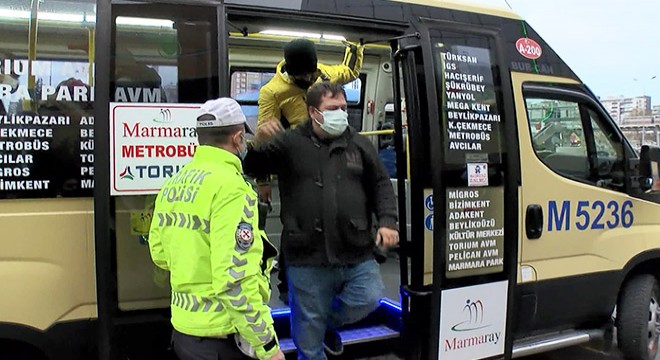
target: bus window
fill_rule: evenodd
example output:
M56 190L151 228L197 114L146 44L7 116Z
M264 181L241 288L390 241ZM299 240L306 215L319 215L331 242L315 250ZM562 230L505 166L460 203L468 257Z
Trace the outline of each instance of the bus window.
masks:
M396 178L396 153L394 141L394 133L390 134L382 134L378 135L378 153L391 179ZM384 121L379 125L378 130L394 130L394 104L388 102L384 109L385 114Z
M594 111L590 109L588 111L594 138L596 157L596 170L598 179L607 183L611 181L611 186L615 188L623 188L625 180L625 164L623 143L619 138L617 134L607 127L607 123Z
M232 71L230 88L232 97L240 102L257 102L259 89L275 76L271 69L259 71ZM346 93L346 100L349 105L357 105L361 104L362 90L362 77L361 77L343 86Z
M214 13L204 7L188 6L183 9L165 5L132 7L128 6L116 6L115 30L114 76L111 80L111 101L118 103L133 103L143 111L153 108L153 103L183 104L200 104L209 99L218 97L217 20ZM115 211L117 275L119 306L122 311L150 308L166 308L169 304L169 275L152 264L147 244L152 212L157 190L168 177L177 172L186 157L176 154L146 155L142 157L122 154L117 156L111 166L117 175L118 184L130 183L131 190L114 197ZM123 138L130 138L123 144L171 144L176 141L185 141L186 149L196 147L196 137L188 135L175 141L164 132L153 132L146 138L136 129L173 129L171 113L178 106L168 105L167 110L156 106L156 118L139 120L139 116L127 120L119 131L123 131ZM132 195L133 193L150 195Z
M259 91L261 87L271 80L274 75L271 69L267 70L237 70L231 72L230 85L230 93L231 97L238 101L251 127L256 130L257 125L258 103Z
M267 70L263 71L233 71L231 75L231 82L230 86L231 92L231 97L238 101L245 103L256 103L258 100L259 91L261 87L271 80L274 74L271 70Z
M251 126L256 128L257 120L259 89L271 80L274 75L273 69L268 69L231 70L231 74L230 85L231 97L238 101L242 108ZM348 104L349 124L359 131L362 131L363 115L363 107L362 103L363 91L362 83L366 80L366 74L361 74L359 78L343 86L346 93L346 99Z
M31 9L16 1L8 3L4 2L0 14L0 28L3 46L0 53L0 151L3 166L0 173L0 199L80 197L91 196L94 176L93 165L93 70L88 44L94 33L85 23L86 19L94 19L94 1L81 1L74 4L63 1L50 1L48 5ZM29 33L31 10L39 14L35 33Z
M580 181L621 190L624 186L625 178L625 167L623 143L618 135L607 124L602 115L592 109L589 105L581 103L578 99L572 101L566 98L558 99L551 96L531 95L526 97L528 120L534 149L541 162L559 174Z
M346 100L349 105L357 105L361 103L362 91L362 79L361 77L349 83L348 83L343 86L346 93Z
M537 155L548 167L560 174L579 180L588 180L590 176L586 143L584 137L584 131L580 114L579 104L575 102L540 98L526 98L529 124L534 148Z
M443 99L443 114L447 119L448 129L445 135L446 147L444 158L456 174L455 180L460 184L467 157L480 157L487 160L492 169L503 164L502 157L505 148L504 143L502 117L501 80L497 70L494 41L488 37L469 34L435 31L433 39L435 48L436 64L436 76L442 74L439 89Z
M346 93L346 98L348 106L347 111L349 114L349 124L358 131L363 131L363 110L364 108L362 100L364 92L363 84L366 83L367 75L362 72L357 79L343 86Z

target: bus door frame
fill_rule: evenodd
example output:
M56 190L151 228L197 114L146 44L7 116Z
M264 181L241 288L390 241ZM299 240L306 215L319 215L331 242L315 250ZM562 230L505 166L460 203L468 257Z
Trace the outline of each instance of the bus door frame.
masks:
M116 6L123 7L139 4L145 6L173 5L182 4L184 1L170 0L136 0L128 4L110 0L97 0L97 15L95 41L95 104L94 108L95 122L95 148L94 225L97 301L98 350L99 360L111 360L120 359L117 326L121 323L122 313L119 308L118 299L116 248L116 235L114 231L115 208L110 193L110 171L109 106L111 99L111 80L115 66L114 54L116 28L113 21L117 15ZM186 0L186 5L204 6L216 9L217 17L218 34L226 34L218 37L218 77L220 96L227 96L229 92L228 71L227 35L225 17L225 6L221 0Z
M391 41L393 65L393 80L395 116L395 149L401 149L406 146L405 153L397 151L397 189L399 194L406 194L406 179L410 190L410 219L407 219L407 212L399 210L399 222L407 227L400 226L400 287L402 315L401 340L403 356L407 359L421 359L427 341L423 338L428 336L428 314L423 313L429 309L431 290L428 286L424 286L424 242L422 229L414 225L424 220L423 207L411 199L423 198L424 183L423 176L425 159L429 158L425 151L424 128L422 123L419 86L417 79L417 56L421 47L418 39L407 39L399 41ZM403 133L402 109L401 102L396 100L405 98L407 122L407 140L404 144ZM398 201L399 209L407 209L407 199L399 196ZM409 240L407 225L409 221L411 225ZM418 33L415 29L409 30ZM408 267L410 262L410 272Z
M511 87L511 78L502 33L504 29L474 26L476 25L438 20L421 17L416 25L422 37L421 42L423 57L424 73L429 74L426 80L426 93L428 97L428 111L430 151L430 162L425 168L432 173L433 194L446 194L448 186L443 179L446 175L446 170L444 153L446 146L443 134L447 130L444 125L442 110L442 100L436 82L445 80L436 78L435 59L433 53L431 31L448 31L486 37L494 44L492 64L498 71L501 92L496 95L501 104L502 128L500 132L502 139L502 155L504 195L502 201L508 206L504 206L504 260L503 271L498 273L453 279L447 279L445 275L447 239L447 227L445 223L447 217L446 200L442 195L433 200L436 215L433 221L434 255L430 329L428 329L428 343L422 343L421 358L439 359L441 296L443 291L475 285L507 280L507 311L505 328L504 359L511 359L512 354L515 311L508 311L515 308L517 272L518 265L519 217L519 207L520 165L513 93ZM412 225L422 227L421 223ZM410 204L414 210L416 204Z

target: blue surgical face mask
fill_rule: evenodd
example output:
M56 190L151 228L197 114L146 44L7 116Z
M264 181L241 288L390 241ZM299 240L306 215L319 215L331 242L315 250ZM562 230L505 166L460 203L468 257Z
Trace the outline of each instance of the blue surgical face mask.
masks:
M242 150L239 146L239 151L237 155L240 159L242 161L244 160L247 155L248 151L247 143L245 142L245 138L244 136L242 137L243 141L242 140L243 145Z
M342 109L321 111L317 109L315 110L323 115L323 123L321 123L315 119L314 120L320 127L323 130L331 136L337 137L343 134L346 129L348 125L348 113Z

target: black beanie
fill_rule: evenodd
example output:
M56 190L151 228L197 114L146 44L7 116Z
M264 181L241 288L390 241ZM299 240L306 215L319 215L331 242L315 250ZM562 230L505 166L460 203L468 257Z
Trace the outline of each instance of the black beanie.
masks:
M292 75L298 75L315 72L317 69L317 58L315 45L312 41L305 39L297 39L288 43L284 48L284 55L286 71Z

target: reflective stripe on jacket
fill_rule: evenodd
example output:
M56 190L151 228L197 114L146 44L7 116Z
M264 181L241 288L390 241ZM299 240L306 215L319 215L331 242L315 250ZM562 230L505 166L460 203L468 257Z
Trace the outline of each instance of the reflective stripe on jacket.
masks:
M203 337L221 337L238 332L254 347L259 358L270 358L278 349L275 333L268 303L270 296L269 274L272 268L272 259L278 253L258 227L257 196L252 187L242 176L242 165L237 156L222 149L208 146L199 146L193 160L165 183L157 197L148 241L152 259L157 266L169 271L173 297L171 301L172 323L175 329L184 334Z

